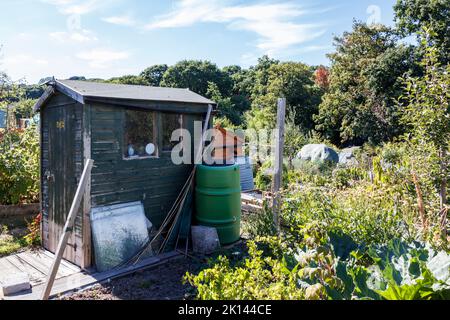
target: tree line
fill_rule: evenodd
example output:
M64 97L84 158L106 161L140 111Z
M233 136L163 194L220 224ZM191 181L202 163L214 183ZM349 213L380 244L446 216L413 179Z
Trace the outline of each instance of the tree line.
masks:
M101 81L113 83L186 88L218 102L218 117L216 121L228 127L255 128L270 128L275 125L276 101L277 97L286 97L289 122L296 132L305 136L316 135L337 146L361 145L367 143L377 145L403 135L407 129L401 120L406 107L401 97L404 92L404 79L411 77L422 77L425 68L420 64L426 53L424 47L429 46L436 48L437 61L445 66L450 60L450 2L446 0L398 0L394 7L395 17L395 28L379 24L368 25L358 21L354 21L352 30L334 38L335 51L327 55L331 63L329 67L308 65L301 62L284 62L264 56L259 59L256 65L246 69L236 65L220 68L210 61L194 60L183 60L171 66L164 64L150 66L137 75L127 75L106 80L75 77L70 79ZM27 86L25 96L29 99L37 98L42 89L37 86ZM414 35L418 40L416 45L404 40Z

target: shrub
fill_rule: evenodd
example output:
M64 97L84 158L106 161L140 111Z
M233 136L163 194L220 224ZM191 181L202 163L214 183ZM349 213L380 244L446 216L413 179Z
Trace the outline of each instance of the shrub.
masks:
M221 256L216 260L211 268L203 270L197 275L187 273L184 279L197 289L197 298L204 300L276 300L299 299L304 297L303 291L297 287L298 275L296 268L290 269L286 260L263 255L263 250L259 250L256 242L251 241L247 243L249 251L249 257L236 266L232 267L227 257ZM271 241L266 239L261 241L265 242Z
M340 232L347 234L360 243L384 243L395 237L409 237L409 230L407 221L404 217L401 210L396 203L395 198L382 189L373 189L367 184L361 184L356 187L343 190L335 190L334 188L306 186L299 191L286 196L281 217L284 225L290 227L288 232L293 238L298 237L298 233L305 224L315 221L324 222L327 231Z
M42 218L42 214L38 214L32 221L27 223L27 226L28 234L24 236L24 240L27 244L29 246L39 245L41 241L40 234L40 226Z
M248 215L246 221L242 223L242 227L244 231L244 233L248 234L251 238L255 238L261 236L273 236L276 232L276 228L273 221L273 211L269 205L268 201L264 201L262 210L257 213L253 213Z
M24 242L20 239L15 238L14 236L10 234L8 229L7 226L0 225L0 257L7 255L9 255L17 251L23 247L24 246L25 246Z
M0 141L0 203L6 205L37 201L39 192L39 141L35 126L22 130L11 130L4 135Z
M335 234L326 232L326 225L322 222L311 222L298 230L302 240L298 242L276 237L256 239L247 243L249 250L249 257L242 262L232 266L227 257L221 256L216 260L211 268L203 270L197 275L187 274L184 279L197 289L199 299L306 299L310 300L329 299L343 300L355 299L386 300L450 299L450 256L444 251L436 251L421 242L405 242L393 239L384 245L359 245L350 237L344 234Z

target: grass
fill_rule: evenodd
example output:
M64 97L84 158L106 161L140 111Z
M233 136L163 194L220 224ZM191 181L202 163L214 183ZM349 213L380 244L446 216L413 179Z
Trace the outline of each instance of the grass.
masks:
M3 225L0 225L0 257L6 256L14 253L27 246L27 244L23 237L17 237L11 234L9 231L8 227Z

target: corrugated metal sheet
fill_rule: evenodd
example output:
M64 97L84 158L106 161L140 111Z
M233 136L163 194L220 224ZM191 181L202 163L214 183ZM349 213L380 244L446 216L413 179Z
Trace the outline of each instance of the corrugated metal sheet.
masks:
M251 162L249 157L238 157L236 158L236 162L240 167L240 178L241 188L243 192L248 191L254 190L254 183L253 170Z
M120 99L125 99L149 101L185 102L189 103L208 104L216 104L212 101L187 89L171 88L145 86L102 83L72 80L57 80L57 82L74 91L85 98L97 98Z

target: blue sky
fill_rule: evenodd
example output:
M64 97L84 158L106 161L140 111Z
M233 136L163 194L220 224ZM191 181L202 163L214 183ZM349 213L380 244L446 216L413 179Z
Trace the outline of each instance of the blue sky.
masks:
M173 64L182 59L207 59L221 66L236 64L246 67L255 64L257 58L265 54L281 60L301 61L310 64L329 64L325 54L333 50L332 37L350 29L354 18L367 22L379 22L393 26L393 0L294 0L290 1L260 0L245 1L237 0L18 0L3 0L0 13L0 43L3 47L1 53L0 70L5 71L15 80L25 78L28 83L34 83L45 76L54 76L61 79L76 75L90 77L106 78L128 74L137 74L148 66L161 63Z

